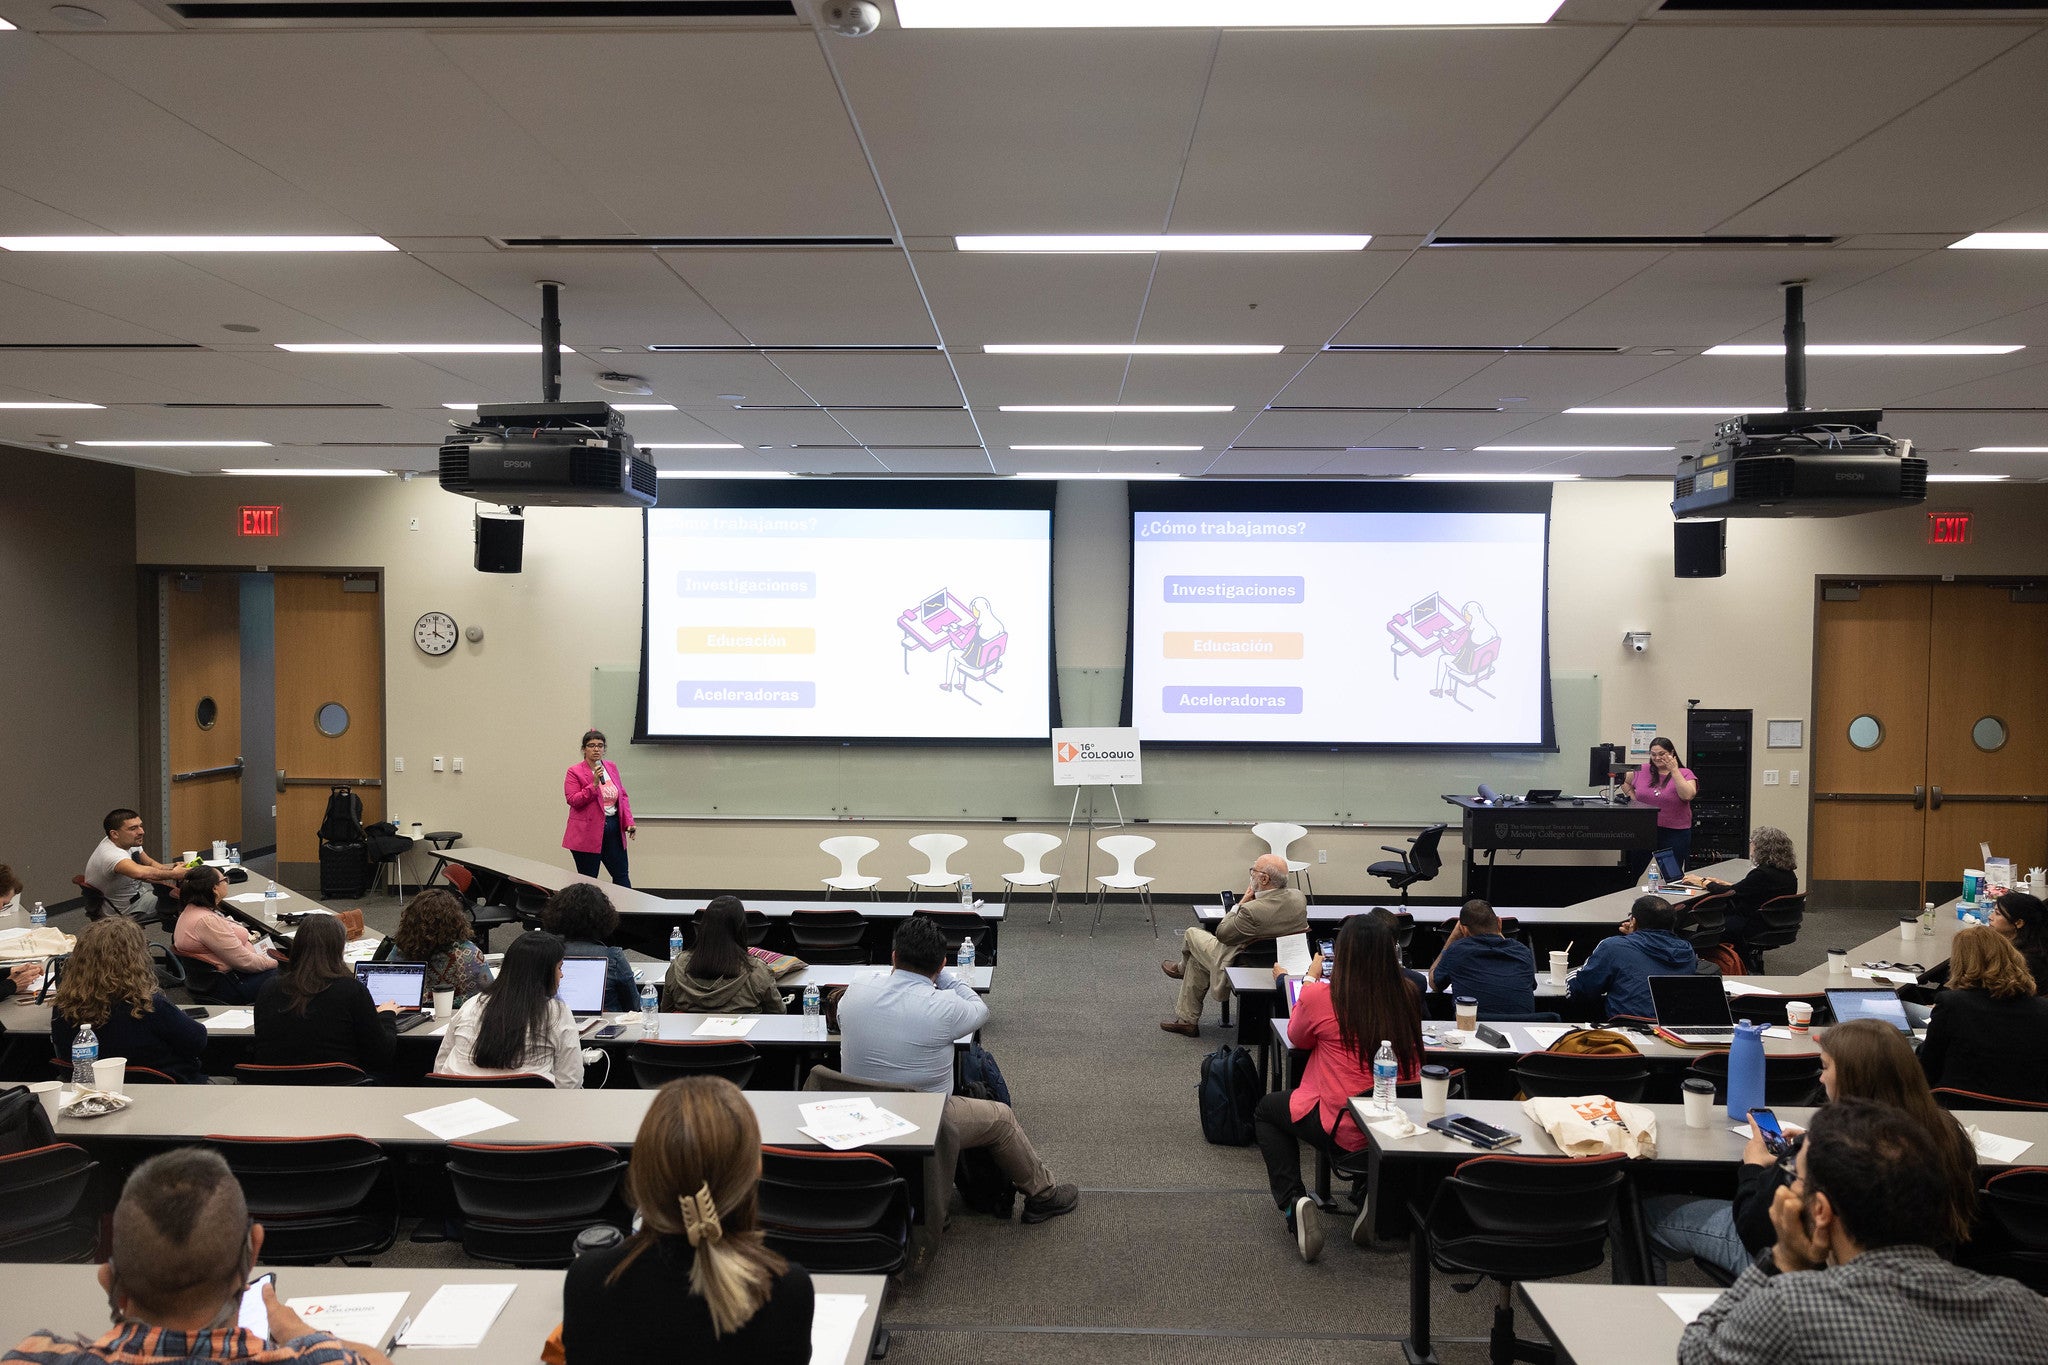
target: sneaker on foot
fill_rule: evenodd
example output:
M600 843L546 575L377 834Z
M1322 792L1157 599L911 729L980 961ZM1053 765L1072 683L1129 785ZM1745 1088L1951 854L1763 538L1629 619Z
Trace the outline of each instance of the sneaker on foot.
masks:
M1181 1020L1176 1017L1160 1021L1160 1026L1162 1030L1183 1035L1190 1038L1200 1038L1200 1031L1198 1023Z
M1351 1225L1350 1240L1354 1245L1363 1249L1370 1249L1373 1244L1370 1222L1370 1209L1365 1198L1361 1195L1358 1200L1359 1210Z
M1304 1195L1296 1199L1293 1207L1292 1224L1299 1252L1304 1262L1313 1263L1320 1255L1324 1242L1319 1210L1311 1197Z
M1074 1211L1078 1204L1078 1187L1071 1183L1062 1183L1054 1186L1042 1195L1026 1198L1020 1220L1027 1224L1039 1223Z

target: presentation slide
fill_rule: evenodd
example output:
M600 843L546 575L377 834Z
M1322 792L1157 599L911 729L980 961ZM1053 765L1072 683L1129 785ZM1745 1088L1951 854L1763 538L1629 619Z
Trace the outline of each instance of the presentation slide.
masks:
M1544 707L1546 516L1531 512L1173 512L1134 512L1131 713L1144 741L1414 745L1540 745L1546 741Z
M1050 511L1012 508L655 508L647 514L646 734L650 738L756 737L951 740L1048 738L1050 712Z

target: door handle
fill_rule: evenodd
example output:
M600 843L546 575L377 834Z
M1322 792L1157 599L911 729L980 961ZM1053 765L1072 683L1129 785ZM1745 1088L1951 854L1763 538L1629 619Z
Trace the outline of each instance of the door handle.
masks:
M1942 788L1938 785L1931 786L1931 808L1938 811L1941 807L1942 801Z
M1920 810L1924 808L1923 794L1923 787L1916 785L1913 791L1913 805L1916 810ZM1937 806L1938 804L1938 794L1937 796Z
M282 769L276 769L276 792L283 793L286 789L286 770Z

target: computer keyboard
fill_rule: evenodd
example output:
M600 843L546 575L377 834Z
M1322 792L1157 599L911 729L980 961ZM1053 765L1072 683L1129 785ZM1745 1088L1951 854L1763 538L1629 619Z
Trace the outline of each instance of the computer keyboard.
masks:
M1659 1028L1661 1033L1687 1043L1707 1043L1731 1041L1735 1034L1735 1027Z

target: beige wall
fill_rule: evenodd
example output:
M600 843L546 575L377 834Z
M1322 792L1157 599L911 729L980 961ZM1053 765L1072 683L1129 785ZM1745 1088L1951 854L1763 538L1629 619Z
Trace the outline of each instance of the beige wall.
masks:
M151 565L378 567L385 569L389 748L408 768L389 775L393 816L466 831L469 841L561 860L559 782L589 711L589 670L638 660L641 557L636 511L536 509L527 518L525 573L500 577L472 571L471 504L423 480L228 480L142 475L137 559ZM1920 511L1826 520L1730 522L1728 577L1686 582L1672 579L1668 485L1640 482L1558 486L1551 549L1552 663L1557 670L1601 672L1606 736L1624 741L1631 721L1652 721L1682 738L1685 699L1756 709L1757 719L1806 717L1810 706L1813 579L1819 573L1976 574L2047 570L2048 488L1966 488L1938 503L1979 513L1973 545L1927 547ZM1057 514L1055 614L1061 668L1122 667L1129 563L1124 489L1116 483L1063 484ZM635 880L650 886L801 886L812 873L815 840L848 827L830 822L677 822L646 826L635 850ZM1239 883L1254 844L1247 831L1152 825L1163 886L1186 894ZM1317 830L1306 847L1330 852L1316 880L1319 893L1384 892L1362 870L1398 830ZM1760 754L1757 767L1801 768L1803 785L1755 789L1757 817L1805 838L1806 750ZM412 622L433 608L485 629L485 640L431 661L411 646ZM966 865L986 896L1011 858L997 842L1022 826L973 823L957 827L971 842ZM868 867L897 886L915 862L901 838L930 826L858 825L885 845ZM283 503L285 536L279 541L241 541L234 534L237 504ZM1631 628L1654 632L1649 654L1628 653L1620 637ZM465 773L428 771L434 754L465 759Z

